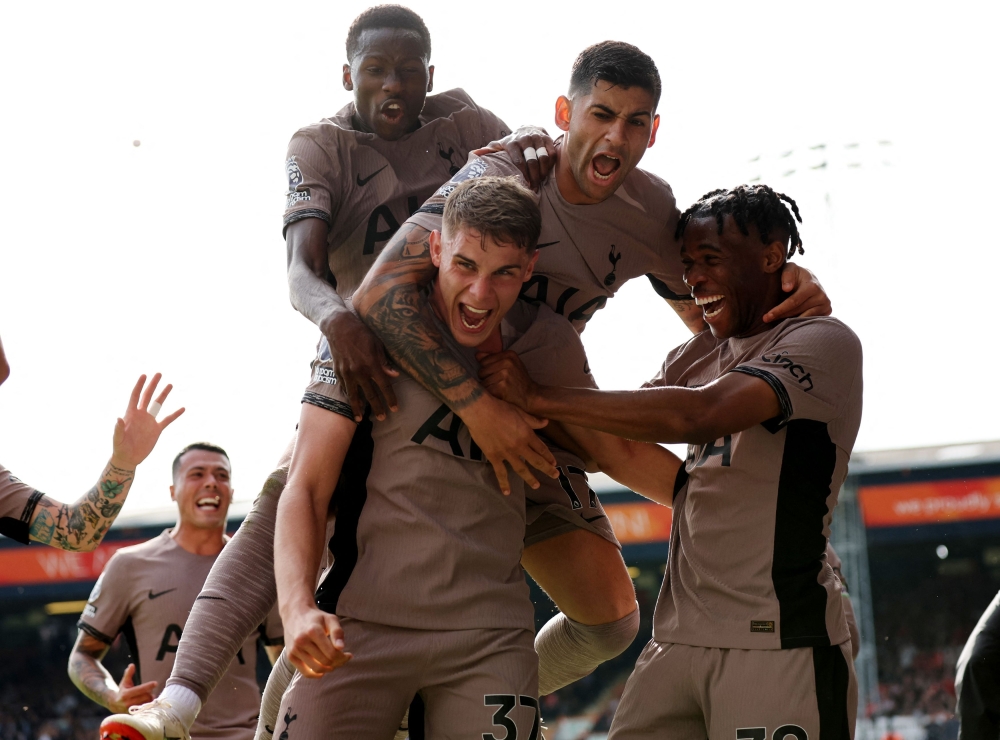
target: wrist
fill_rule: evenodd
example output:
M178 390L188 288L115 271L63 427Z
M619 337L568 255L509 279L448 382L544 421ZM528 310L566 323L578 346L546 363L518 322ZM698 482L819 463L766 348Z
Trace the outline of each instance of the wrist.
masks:
M353 312L346 306L342 304L335 304L330 306L328 310L318 323L318 326L323 334L329 339L332 335L336 334L341 324L345 319L356 318Z
M137 466L136 462L121 455L116 450L112 455L109 461L109 475L125 476L129 477L133 475Z

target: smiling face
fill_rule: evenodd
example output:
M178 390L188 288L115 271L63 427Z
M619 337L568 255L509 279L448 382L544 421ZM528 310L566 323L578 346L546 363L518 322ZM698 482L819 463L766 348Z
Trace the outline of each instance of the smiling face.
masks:
M684 280L689 285L696 302L702 309L704 319L715 336L722 339L735 336L749 336L769 327L762 320L763 315L781 300L780 273L785 263L785 244L776 240L764 245L754 224L749 225L750 236L742 234L732 216L726 214L721 235L715 216L694 218L686 225L681 253L684 269Z
M607 199L618 189L626 177L638 164L647 149L654 144L660 116L655 115L653 93L636 85L626 88L598 79L587 94L577 94L573 100L561 95L556 104L556 124L568 134L564 137L563 152L557 163L557 179L563 197L573 204L593 204Z
M500 321L517 299L523 283L530 278L538 255L536 250L529 251L512 244L501 244L488 236L484 239L479 232L471 228L459 227L454 233L433 231L430 238L431 258L439 271L432 295L432 305L439 318L447 324L453 336L462 346L477 347L498 334Z
M171 498L177 502L181 523L198 529L216 529L225 526L228 509L232 499L230 462L226 456L212 451L193 449L181 456L180 465L171 488Z
M351 62L343 66L343 83L346 90L353 90L358 123L363 130L373 133L385 140L394 141L419 127L419 117L427 94L433 87L433 66L429 66L423 44L417 32L403 29L381 28L364 30L359 36L357 52Z

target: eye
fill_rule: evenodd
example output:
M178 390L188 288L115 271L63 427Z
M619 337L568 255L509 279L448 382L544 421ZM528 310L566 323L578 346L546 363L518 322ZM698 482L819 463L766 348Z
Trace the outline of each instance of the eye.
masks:
M593 116L600 120L609 120L612 118L611 115L606 112L602 111L595 111Z
M383 73L383 68L375 66L366 68L367 73L375 75Z
M645 119L632 119L628 122L632 125L638 127L645 127L646 123Z

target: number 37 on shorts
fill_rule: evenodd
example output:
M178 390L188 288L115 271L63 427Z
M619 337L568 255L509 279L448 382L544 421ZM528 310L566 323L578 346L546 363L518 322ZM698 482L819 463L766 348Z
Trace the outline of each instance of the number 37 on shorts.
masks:
M495 709L491 719L498 732L484 732L481 740L540 740L539 732L540 724L539 704L536 698L527 695L499 694L486 694L484 698L484 706Z

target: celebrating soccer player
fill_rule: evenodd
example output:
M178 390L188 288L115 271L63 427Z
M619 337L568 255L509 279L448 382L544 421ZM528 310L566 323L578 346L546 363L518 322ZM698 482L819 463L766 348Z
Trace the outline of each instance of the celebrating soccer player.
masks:
M185 447L173 460L171 498L178 505L179 523L148 542L118 550L110 559L93 590L79 622L79 635L69 660L69 676L87 697L115 712L126 712L129 707L151 701L169 674L190 610L213 564L226 543L225 523L232 496L230 460L222 447L199 442ZM257 635L245 641L235 659L225 668L221 690L207 702L194 728L195 735L248 740L253 737L261 697L256 681ZM129 665L118 684L100 662L119 633L124 633L134 662ZM281 625L275 610L258 631L273 661L282 643ZM138 737L133 727L106 721L102 727L102 735L124 739Z
M788 318L769 326L762 318L784 299L781 274L789 258L801 247L795 202L761 184L708 193L681 216L677 233L683 240L684 277L709 328L669 354L659 374L642 390L617 392L537 386L510 352L483 360L484 383L503 397L540 416L640 440L689 443L689 454L667 501L674 509L668 563L654 618L654 633L626 686L609 735L614 740L659 736L720 740L766 738L852 738L858 695L840 583L825 555L831 519L860 423L862 406L862 352L858 337L840 321L830 317Z
M287 737L350 739L391 737L416 691L424 698L427 737L490 737L493 731L533 738L538 734L537 657L533 649L533 608L519 563L525 532L525 487L520 479L503 496L491 467L456 414L407 374L392 381L401 409L384 420L365 419L357 427L346 392L333 373L329 350L323 345L306 392L286 491L280 503L275 541L277 582L290 659L300 671L285 694L276 731ZM532 276L541 217L530 191L508 178L480 178L457 186L444 207L442 232L433 232L430 249L439 273L430 294L433 315L452 351L475 373L475 350L515 352L535 377L565 385L593 387L581 341L571 325L548 308L516 300L523 283ZM656 445L574 435L566 430L610 475L651 496L667 497L681 461ZM316 591L315 576L325 544L324 523L329 506L336 507L337 527L330 545L335 564ZM471 326L468 313L484 318Z

